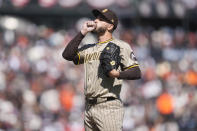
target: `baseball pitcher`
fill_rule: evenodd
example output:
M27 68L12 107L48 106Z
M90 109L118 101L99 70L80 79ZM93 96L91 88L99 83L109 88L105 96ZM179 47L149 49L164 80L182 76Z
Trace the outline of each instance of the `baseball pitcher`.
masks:
M86 131L121 131L122 129L123 118L124 112L123 105L120 99L120 93L123 79L130 80L140 79L141 73L137 60L132 50L129 45L125 42L115 38L113 38L112 33L117 27L118 23L118 19L115 13L108 9L99 10L95 8L92 12L95 17L96 17L94 21L89 21L85 22L80 32L69 42L67 46L64 50L62 54L63 58L69 61L73 61L76 65L80 64L84 64L85 72L85 85L84 89L85 99L85 116L84 125ZM88 44L78 48L82 40L88 32L96 32L98 39L98 43Z

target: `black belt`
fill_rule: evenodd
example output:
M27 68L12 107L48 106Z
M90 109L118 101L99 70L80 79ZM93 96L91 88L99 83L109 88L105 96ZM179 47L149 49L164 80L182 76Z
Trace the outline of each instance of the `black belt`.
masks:
M115 100L117 98L112 97L108 97L106 98L100 98L99 99L103 99L103 102L102 100L98 101L98 99L98 98L88 99L87 97L86 101L87 103L92 105L104 102L109 101Z

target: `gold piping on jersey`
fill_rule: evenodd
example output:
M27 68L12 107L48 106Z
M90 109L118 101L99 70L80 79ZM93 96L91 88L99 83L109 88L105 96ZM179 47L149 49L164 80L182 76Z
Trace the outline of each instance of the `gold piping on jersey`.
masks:
M113 38L102 42L100 42L96 44L101 44L106 43L113 40Z
M123 69L128 69L139 66L138 64L134 64L136 65L132 65L128 67L127 67Z
M78 60L78 64L79 66L80 59L80 55L81 54L77 53L79 59Z

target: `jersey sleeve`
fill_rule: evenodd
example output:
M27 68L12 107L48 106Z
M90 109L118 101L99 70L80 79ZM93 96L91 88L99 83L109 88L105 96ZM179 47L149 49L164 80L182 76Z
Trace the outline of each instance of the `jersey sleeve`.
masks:
M133 51L129 45L121 48L120 49L120 54L121 60L122 70L124 70L129 69L134 67L139 66L138 62L135 56Z
M73 59L74 64L79 65L79 64L83 64L84 63L85 51L85 50L82 46L80 49L79 47L76 57L75 55L74 61Z

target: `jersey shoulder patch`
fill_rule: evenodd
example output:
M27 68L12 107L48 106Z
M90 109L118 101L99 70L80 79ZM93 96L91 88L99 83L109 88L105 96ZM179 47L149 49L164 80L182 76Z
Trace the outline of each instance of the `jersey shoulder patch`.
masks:
M131 52L130 57L132 59L136 61L137 61L137 59L134 54L135 53Z

